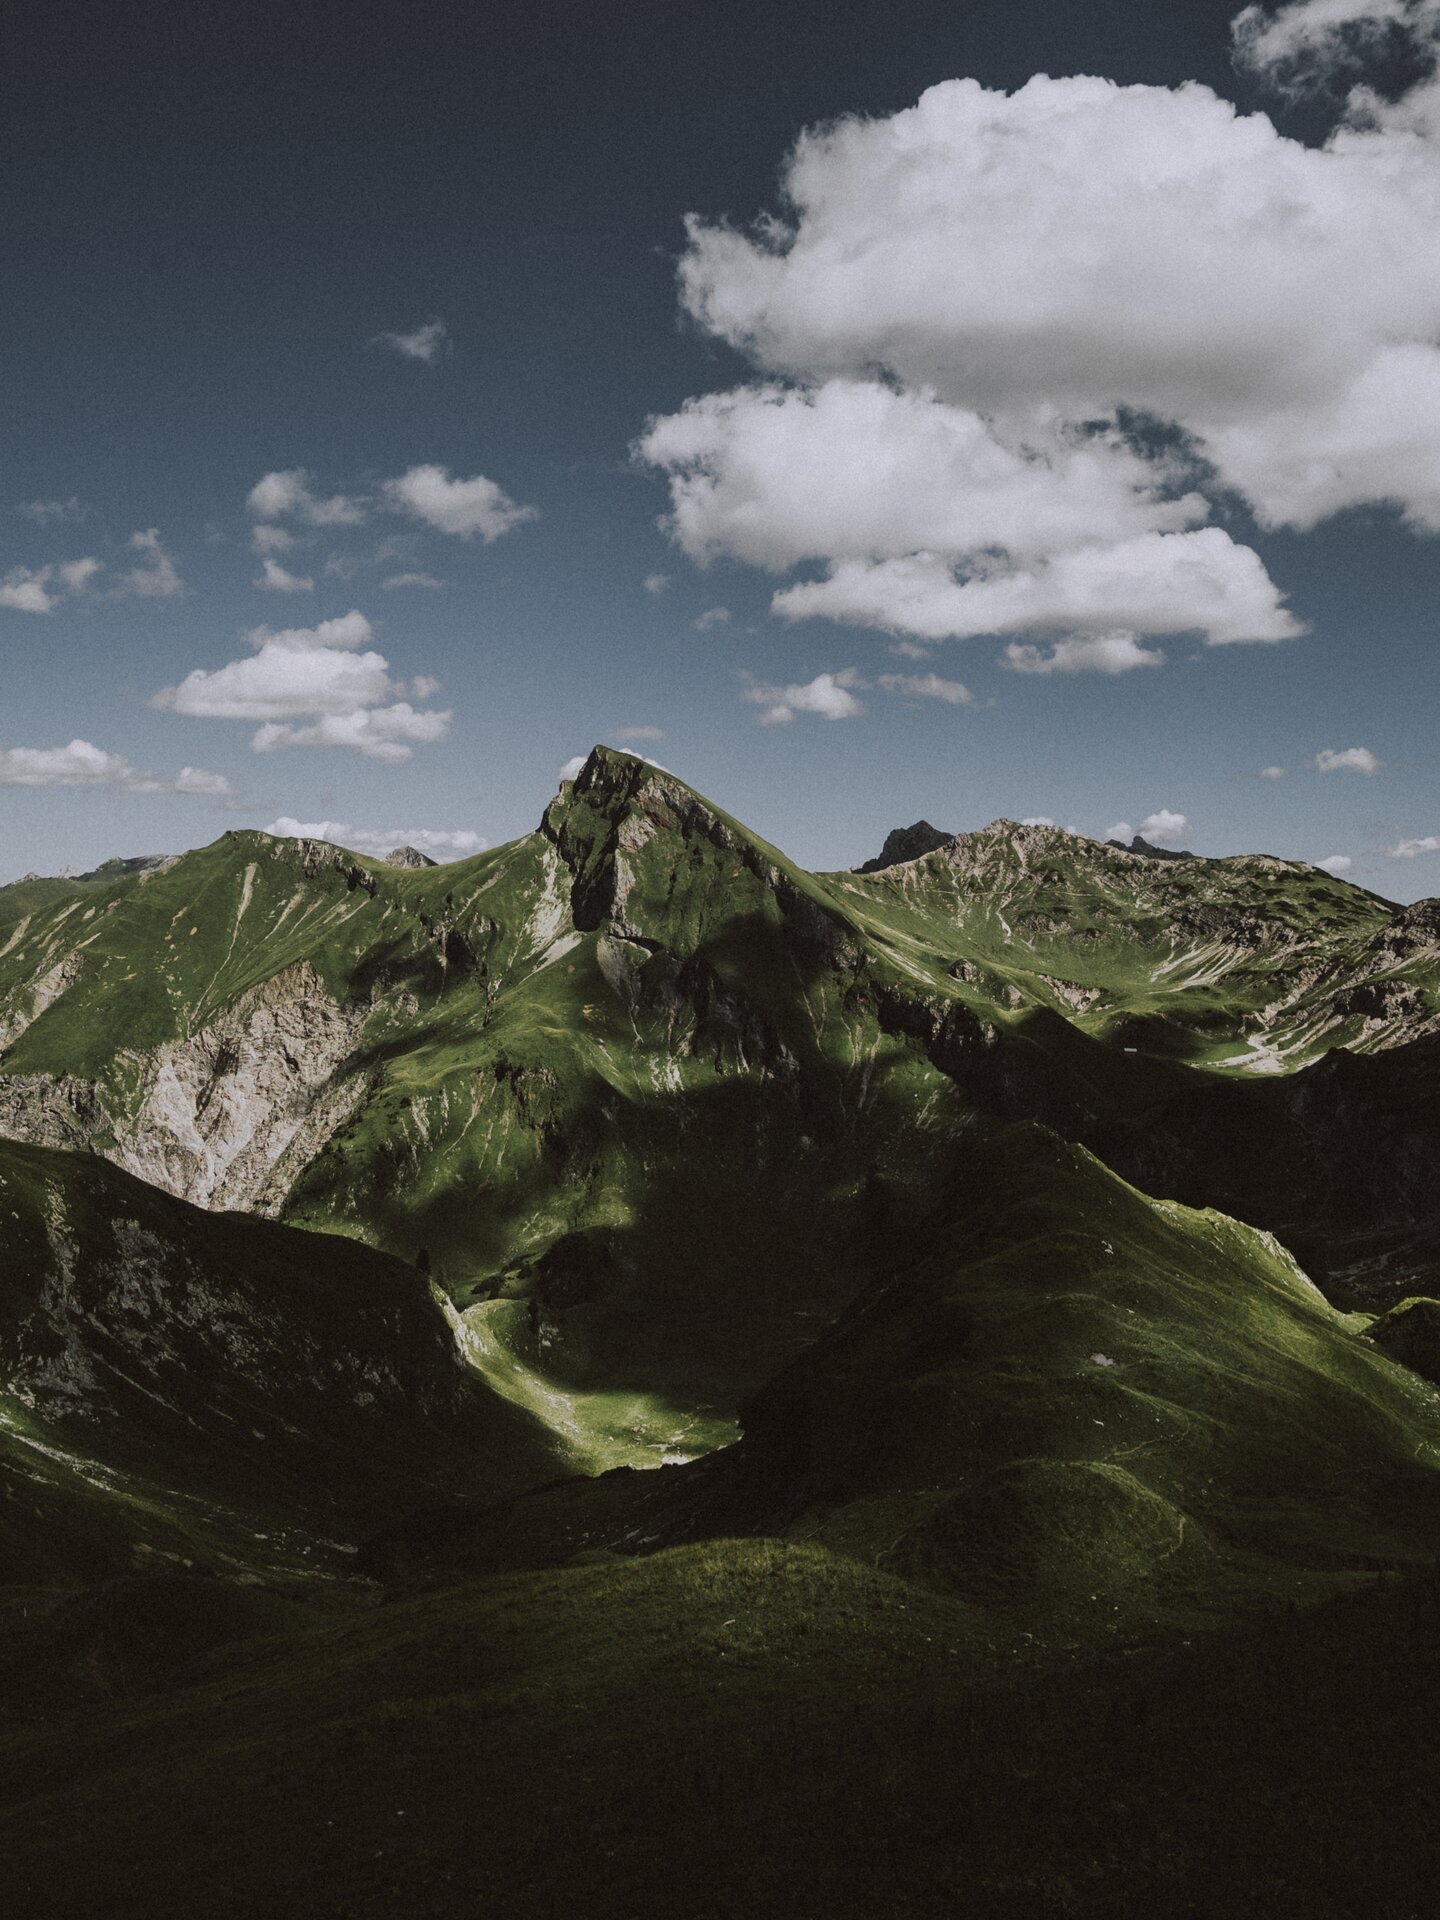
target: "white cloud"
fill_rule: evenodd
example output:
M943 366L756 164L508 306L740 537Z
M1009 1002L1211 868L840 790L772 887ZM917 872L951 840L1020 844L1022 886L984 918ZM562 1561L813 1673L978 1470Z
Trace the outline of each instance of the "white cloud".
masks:
M28 613L47 614L53 610L56 598L47 585L53 576L53 568L30 569L18 567L11 570L0 583L0 607Z
M1153 844L1163 846L1169 845L1181 837L1189 824L1187 817L1182 813L1162 808L1150 814L1140 823L1139 834Z
M271 557L266 556L263 561L263 575L253 582L255 586L266 590L290 593L311 592L314 587L313 577L299 576L288 571Z
M897 392L874 381L831 379L809 393L779 386L752 386L691 401L677 414L653 421L638 452L672 476L670 531L690 557L702 563L723 554L778 572L806 560L872 560L927 551L958 562L1002 549L1019 562L1079 544L1184 528L1207 516L1207 503L1194 491L1170 499L1161 495L1162 475L1114 433L1038 431L1034 446L1006 445L975 411L939 402L932 392Z
M1440 835L1433 835L1420 838L1402 839L1398 844L1386 850L1391 858L1412 859L1422 855L1440 852Z
M19 503L16 510L37 525L48 526L81 520L87 517L89 510L77 497L72 496L67 500L37 500Z
M0 749L0 786L41 787L107 786L135 792L172 792L211 796L227 795L233 790L225 776L186 766L173 780L135 769L124 756L107 752L78 737L65 746L45 749L24 747Z
M122 576L122 590L143 598L168 598L184 595L185 588L175 564L162 545L156 528L133 533L128 543L130 548L143 556L142 563Z
M384 590L418 589L435 590L442 590L446 583L441 579L426 572L406 572L389 576L380 583Z
M352 525L361 523L365 517L365 507L361 502L339 495L323 498L316 495L310 485L308 473L302 467L268 472L251 490L247 502L252 517L260 522L295 518L312 527Z
M1019 824L1027 826L1036 826L1050 828L1054 828L1057 824L1054 819L1047 816L1029 816L1023 818Z
M1129 843L1135 836L1135 830L1129 822L1122 820L1111 826L1107 831L1105 839Z
M383 332L375 337L371 344L385 346L407 358L429 364L451 350L451 341L445 322L435 318L406 333Z
M298 652L310 652L320 650L352 650L368 644L373 637L373 628L369 620L355 608L346 614L320 622L314 627L273 630L263 625L247 630L245 637L251 646L257 649L272 647Z
M1419 46L1440 36L1440 0L1297 0L1272 12L1257 5L1247 6L1231 25L1236 64L1288 91L1301 91L1353 77L1363 69L1367 56L1393 46L1400 36Z
M963 683L945 679L933 672L923 675L903 674L884 674L878 677L878 685L886 692L911 698L931 699L954 705L974 705L974 696Z
M368 646L374 630L364 614L355 610L308 628L274 630L261 625L245 634L256 653L213 670L195 669L177 685L159 690L150 705L190 716L260 723L250 743L254 752L269 752L286 747L348 747L377 760L394 763L410 759L413 744L435 742L448 734L452 717L450 711L416 710L405 697L405 685L391 678L388 659ZM438 681L419 675L410 683L414 698L425 699L438 690Z
M468 539L478 534L487 545L518 525L537 518L537 508L516 505L494 481L479 475L469 479L452 479L446 468L434 464L413 466L402 476L384 483L384 494L392 509L406 514L444 533Z
M1324 773L1336 771L1351 771L1364 775L1373 775L1381 771L1385 763L1364 747L1351 747L1343 750L1322 749L1309 763L1314 770Z
M411 679L410 690L412 697L424 700L432 697L440 689L440 682L436 677L425 675L416 675Z
M263 830L278 837L322 840L381 859L402 846L410 846L440 862L467 858L486 849L489 843L473 831L410 828L374 829L356 827L347 823L327 820L305 822L283 815Z
M448 711L417 711L404 701L390 706L322 713L313 723L301 726L276 722L264 723L251 739L252 750L262 754L289 747L348 748L380 761L397 764L411 758L411 743L432 743L447 736L453 715Z
M213 671L196 669L177 685L158 692L151 705L190 716L248 721L276 721L311 715L346 715L361 707L378 706L402 691L389 677L387 659L373 650L357 655L319 648L307 651L269 642L252 658L233 661Z
M703 611L692 623L696 630L703 633L730 622L732 617L729 608L722 606L714 606Z
M801 713L812 714L831 721L854 717L865 710L851 689L865 685L855 668L837 673L821 673L808 683L783 686L755 683L748 685L743 696L746 701L763 708L758 723L764 726L789 724Z
M588 756L580 753L565 762L559 772L558 778L561 782L572 781L576 778L586 763Z
M1288 769L1277 765L1269 765L1260 770L1259 777L1268 781L1274 781L1288 777Z
M1343 875L1351 869L1353 863L1351 857L1336 854L1314 863L1321 869L1335 875Z
M749 358L762 379L651 422L638 450L671 478L671 534L698 561L721 553L773 570L818 565L826 576L780 592L777 612L834 618L932 640L969 634L1129 629L1139 637L1196 630L1213 643L1281 639L1299 630L1257 556L1201 521L1220 490L1240 494L1263 524L1305 529L1350 506L1393 504L1416 526L1440 531L1440 251L1432 244L1440 186L1440 80L1428 79L1397 104L1352 90L1346 117L1324 144L1305 145L1195 83L1172 89L1041 75L1010 95L959 79L932 88L903 113L835 121L803 135L783 171L783 215L742 228L692 217L681 272L682 303L698 324ZM1239 25L1242 56L1270 70L1401 27L1429 60L1440 33L1440 0L1311 0L1273 15L1248 11ZM1183 559L1203 580L1190 608L1171 560Z
M37 568L15 567L0 582L0 607L30 613L49 614L61 599L85 593L96 575L103 570L103 563L94 557L85 557L76 560L52 564Z
M258 554L263 555L289 551L297 544L295 535L282 526L261 522L251 528L251 541L253 550Z
M1114 633L1064 638L1056 643L1047 655L1034 645L1010 642L1003 655L1005 665L1018 672L1043 675L1094 672L1114 676L1142 667L1157 667L1164 664L1165 654L1140 647L1133 633L1120 631Z
M655 572L646 576L643 583L645 591L652 595L662 594L670 584L670 576L662 573Z
M667 736L664 730L652 725L630 725L615 729L611 737L616 740L624 742L637 741L649 741L654 742L663 741Z
M230 782L225 776L206 770L186 766L181 769L173 784L173 791L208 796L229 795L233 790Z
M94 557L85 557L80 559L56 564L55 573L67 595L84 593L96 575L103 570L103 563Z
M774 597L773 610L789 619L821 616L846 623L912 634L928 640L1059 629L1165 634L1200 631L1211 645L1284 639L1300 631L1256 554L1213 526L1185 533L1145 533L1132 540L1077 549L1025 567L1000 567L958 580L949 560L927 553L876 562L842 560L831 567L828 579L786 588Z

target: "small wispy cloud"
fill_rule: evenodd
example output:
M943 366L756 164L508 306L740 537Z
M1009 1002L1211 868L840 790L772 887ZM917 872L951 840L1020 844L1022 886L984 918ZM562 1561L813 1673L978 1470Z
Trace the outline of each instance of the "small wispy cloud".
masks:
M64 746L49 748L17 747L0 750L0 787L111 787L133 792L170 792L215 797L229 795L233 789L224 775L186 766L171 778L136 769L125 756L105 751L78 737Z
M714 606L703 611L693 622L694 629L703 633L730 622L732 617L729 608L722 606Z
M1150 814L1140 822L1139 835L1157 845L1167 845L1178 839L1190 825L1186 815L1177 811L1161 808Z
M1135 829L1128 821L1118 821L1107 830L1106 839L1128 842L1138 836L1157 846L1169 846L1185 832L1190 823L1184 814L1174 810L1161 808L1146 816Z
M1259 778L1269 781L1276 781L1288 777L1288 769L1278 765L1269 765L1259 770Z
M375 336L369 344L387 348L408 359L431 365L454 348L446 323L437 318L422 324L407 332L383 332Z
M252 488L247 498L247 505L252 517L260 521L296 519L309 526L326 527L360 524L366 516L363 503L340 494L323 498L312 489L308 472L299 467L266 473Z
M968 687L958 681L948 680L932 672L923 675L905 674L886 674L879 676L878 684L885 692L915 699L930 699L953 705L974 705L975 699Z
M789 725L801 714L813 715L831 722L857 716L864 711L863 703L855 697L855 690L867 686L856 669L850 668L837 673L821 673L807 683L785 685L751 682L744 691L744 700L760 707L759 724L763 726Z
M0 607L32 614L49 614L62 599L83 594L103 568L103 563L93 556L36 568L17 567L10 570L0 582Z
M383 494L392 509L416 519L440 532L467 539L477 535L488 545L518 525L538 518L538 508L516 504L497 483L480 474L468 479L452 478L447 468L428 463L410 468L405 474L384 483Z
M43 527L79 521L87 517L90 510L77 497L73 496L66 500L35 500L17 504L16 511L38 525Z
M287 593L303 593L313 591L315 582L312 577L291 573L270 556L266 556L263 561L263 574L252 583L263 590Z
M1164 666L1166 657L1160 650L1142 647L1133 631L1114 631L1106 634L1070 636L1055 643L1047 654L1035 645L1012 642L1004 650L1003 663L1013 671L1036 675L1094 673L1115 676L1140 668Z
M1429 854L1440 853L1440 835L1430 835L1426 837L1402 839L1395 846L1385 849L1389 857L1400 859L1412 859Z
M1343 750L1321 749L1309 763L1314 770L1324 773L1339 771L1349 771L1368 776L1374 775L1383 770L1385 763L1364 747L1350 747Z
M381 588L388 591L409 589L442 590L446 583L441 579L426 572L405 572L392 575L381 581Z
M1335 875L1343 875L1351 869L1353 862L1349 856L1337 854L1320 860L1315 863L1320 869Z
M670 584L670 576L663 573L655 572L646 576L643 583L645 591L652 595L659 595L665 592Z
M163 547L157 529L152 528L132 534L128 547L141 556L141 563L122 576L121 591L144 598L164 598L179 597L185 593L185 587L174 561Z

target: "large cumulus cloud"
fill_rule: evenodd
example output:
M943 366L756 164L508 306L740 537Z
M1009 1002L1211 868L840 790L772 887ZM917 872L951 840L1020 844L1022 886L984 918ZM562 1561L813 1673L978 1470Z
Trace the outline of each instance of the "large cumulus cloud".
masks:
M1205 520L1227 498L1243 500L1262 525L1307 529L1348 506L1390 503L1419 529L1440 530L1440 150L1422 101L1431 82L1388 105L1349 76L1350 108L1324 146L1307 146L1195 83L1171 89L1039 76L1011 95L955 79L888 118L843 120L803 135L783 170L783 212L745 230L692 217L679 279L691 318L751 360L757 378L650 423L639 450L671 478L673 536L700 562L722 554L777 571L802 567L811 577L779 591L776 610L793 617L821 614L932 640L985 632L1199 632L1212 644L1281 639L1299 630L1257 555ZM1238 25L1250 68L1277 73L1367 45L1365 22L1427 42L1435 7L1317 0Z

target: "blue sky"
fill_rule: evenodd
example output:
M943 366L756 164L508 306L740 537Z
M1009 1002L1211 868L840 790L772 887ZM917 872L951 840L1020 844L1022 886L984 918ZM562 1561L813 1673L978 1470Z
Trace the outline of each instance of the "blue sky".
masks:
M203 843L228 827L317 822L365 848L402 829L447 854L529 830L567 760L604 738L658 758L811 866L852 865L917 815L956 830L1008 813L1104 834L1122 821L1200 850L1348 859L1350 878L1399 899L1440 891L1436 607L1440 602L1440 266L1434 241L1440 162L1432 0L1313 0L1232 29L1230 5L781 4L716 9L375 7L15 6L3 74L6 253L0 566L0 877Z

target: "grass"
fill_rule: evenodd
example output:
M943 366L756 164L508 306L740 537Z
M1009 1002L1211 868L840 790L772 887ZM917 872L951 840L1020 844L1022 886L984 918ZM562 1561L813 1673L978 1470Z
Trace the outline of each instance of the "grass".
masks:
M215 1596L211 1647L160 1642L177 1589L129 1587L81 1620L60 1615L29 1631L26 1653L55 1683L40 1715L16 1687L0 1742L0 1887L10 1908L46 1920L93 1911L97 1884L115 1916L295 1912L353 1920L399 1912L440 1920L494 1910L544 1920L564 1912L831 1915L1111 1916L1118 1913L1404 1915L1425 1911L1438 1852L1426 1794L1440 1677L1433 1588L1370 1582L1337 1605L1200 1637L1174 1635L1064 1660L1039 1661L1021 1638L997 1639L973 1609L815 1548L723 1541L625 1562L470 1582L387 1604L304 1618Z

